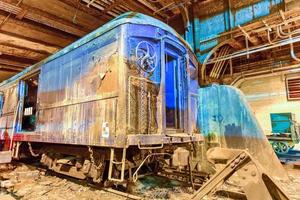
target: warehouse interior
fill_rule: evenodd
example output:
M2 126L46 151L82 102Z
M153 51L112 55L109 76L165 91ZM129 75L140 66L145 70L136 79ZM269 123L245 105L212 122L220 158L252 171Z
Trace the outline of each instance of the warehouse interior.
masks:
M300 34L300 0L294 0L0 0L0 125L1 133L0 138L5 149L6 139L9 138L9 152L22 161L17 154L23 150L22 139L33 157L45 148L38 144L31 146L35 139L26 141L30 136L19 137L14 143L14 132L28 132L29 135L37 130L43 133L43 129L58 131L61 126L67 130L61 138L68 138L69 131L75 139L77 130L86 125L98 129L102 135L119 130L118 125L119 114L111 113L119 111L118 105L122 105L124 116L135 111L127 110L128 102L122 104L122 100L131 98L131 86L126 86L130 93L129 97L103 103L105 109L96 106L89 109L101 109L100 114L109 118L96 125L89 125L98 119L88 108L83 115L84 103L98 101L101 96L85 101L75 101L71 93L61 91L61 86L45 88L51 78L59 81L63 79L69 84L72 77L62 70L59 79L55 78L53 74L45 80L36 73L38 67L47 65L50 71L50 61L68 55L70 49L78 49L83 42L104 29L110 30L115 28L116 19L127 18L123 23L134 24L136 19L154 27L159 21L169 27L165 29L183 43L188 52L182 62L193 63L197 73L190 76L192 70L185 74L183 80L198 80L197 84L191 81L188 85L195 98L183 97L178 101L162 103L167 119L161 126L174 129L172 133L182 131L175 137L181 137L186 121L196 121L197 126L186 128L203 136L204 144L201 153L202 170L209 171L209 178L196 189L192 179L186 183L191 184L194 191L177 197L171 191L163 197L152 194L162 192L154 190L142 198L128 193L126 198L139 199L201 199L200 195L216 194L217 180L230 176L222 174L228 169L219 166L211 167L211 163L222 162L229 166L233 155L242 160L244 155L216 147L216 143L221 141L227 144L221 148L245 150L250 161L263 167L257 172L272 178L263 181L267 189L263 190L258 186L244 184L246 194L222 188L223 197L207 199L282 199L300 199ZM121 76L111 72L118 68L121 72L122 64L100 71L95 70L71 87L79 92L82 83L94 85L96 92L114 91L103 99L114 97L117 83L122 81ZM159 109L162 97L154 107L151 102L161 94L157 86L149 86L152 75L157 76L151 69L153 62L147 63L142 72L150 74L145 85L141 84L142 89L147 90L146 104L138 102L135 105L137 110L146 105L147 107L136 113L151 113L146 119L148 124L145 129L148 134L157 131L151 127L165 119L159 116L152 120L151 116L157 114L148 110ZM185 94L182 84L172 83L182 79L165 75L166 95L170 93L168 86L179 93L172 91L172 99ZM168 154L164 152L155 152L160 146L141 144L143 140L138 139L138 149L151 151L134 173L129 170L128 176L134 179L137 172L150 156ZM20 99L20 92L13 90L7 92L5 88L12 82L19 79L23 81L16 90L26 86L27 93L19 107L19 101L6 107L5 102ZM0 166L0 183L6 192L0 193L0 197L15 199L14 186L5 186ZM195 103L196 109L190 110L191 114L184 113L180 108L167 108L173 103L179 105L185 98L189 99L187 106ZM172 58L175 51L172 46L169 50L170 54L159 53L165 57L166 67L175 67ZM60 154L58 161L63 165L70 166L76 161L68 155L63 159ZM146 45L148 56L157 50L147 42L136 45ZM125 34L131 35L141 33L137 30L128 33L124 31L115 40L121 41ZM112 55L108 60L108 64L103 64L106 58L98 60L99 66L113 65ZM40 111L39 106L43 106L42 99L49 102L55 98L58 104L48 104ZM187 151L179 148L174 153L176 160ZM80 107L70 107L68 111L57 111L62 107L78 104L83 103ZM138 121L139 115L132 114L132 118L120 120L125 122ZM60 94L55 97L39 95L40 91ZM19 196L25 199L43 199L38 193L33 196ZM93 143L87 146L93 164ZM189 156L187 170L192 178L191 160ZM125 192L114 189L114 195L124 196ZM57 117L64 112L72 113L67 118ZM44 164L48 162L43 153L38 154ZM284 182L292 181L289 186L276 182L277 178ZM90 192L93 199L106 197ZM110 150L112 163L118 165L114 158L113 150ZM121 45L115 52L121 52L128 48ZM61 121L66 119L70 121L60 126L56 120ZM230 139L222 137L214 132L230 135ZM149 34L162 34L159 30L155 32L149 28ZM125 62L131 73L133 63ZM61 92L67 97L59 104ZM79 119L85 120L85 125L80 125ZM111 119L115 120L114 128L111 128ZM45 114L55 106L56 111ZM90 140L100 138L89 135ZM45 124L48 118L53 125ZM81 199L85 196L77 196L72 199ZM127 172L122 171L121 176L127 176ZM204 159L206 151L211 154ZM22 183L19 188L25 187L26 183ZM251 196L254 191L262 192ZM158 133L162 128L157 124ZM46 137L54 139L54 134ZM88 120L87 114L94 117ZM191 120L190 115L197 116ZM89 75L94 73L100 73L94 76ZM183 168L179 165L180 174ZM22 109L22 117L18 112ZM75 69L72 76L76 77ZM235 139L242 136L243 140ZM187 152L191 154L190 146ZM76 119L77 114L82 116ZM236 124L230 123L237 120ZM11 110L5 113L5 109Z

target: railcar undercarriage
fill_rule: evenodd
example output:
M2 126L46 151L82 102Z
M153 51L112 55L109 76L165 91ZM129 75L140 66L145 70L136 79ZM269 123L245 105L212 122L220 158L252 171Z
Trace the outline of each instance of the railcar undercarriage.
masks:
M200 173L197 169L201 169L199 160L196 149L200 147L200 143L185 143L174 145L170 144L162 146L130 146L127 148L109 148L88 146L55 144L19 142L18 142L13 147L14 159L19 159L31 157L37 157L43 165L47 166L48 169L77 179L90 180L95 183L99 183L105 186L109 186L113 184L125 184L137 181L139 177L149 173L156 174L163 176L169 176L173 173L173 179L176 172L181 181L189 179L190 184L196 183L196 185L204 182L208 176L204 173ZM194 168L194 177L190 176Z
M20 142L16 142L13 146L13 151L14 159L19 159L31 157L37 157L43 165L47 166L48 169L58 173L78 179L90 181L105 187L116 185L121 185L129 188L140 177L146 175L153 174L184 182L191 186L197 192L192 195L190 199L202 199L205 195L210 195L220 191L216 189L228 180L239 180L240 186L245 193L237 193L245 199L257 199L257 195L253 195L253 188L262 193L258 199L289 199L288 197L278 185L257 161L245 150L232 149L216 147L210 148L207 152L204 145L199 143L183 143L179 145L175 145L169 144L162 147L149 147L141 149L141 146L130 146L127 148L109 148L74 145L51 144ZM204 168L203 163L210 163L212 168L216 169L215 167L221 164L222 168L216 171L214 176L210 177L211 173L206 173ZM229 190L224 192L231 193Z

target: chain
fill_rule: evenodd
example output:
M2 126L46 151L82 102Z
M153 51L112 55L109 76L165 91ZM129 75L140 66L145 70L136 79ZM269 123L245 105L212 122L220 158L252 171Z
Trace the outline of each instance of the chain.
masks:
M30 142L28 142L29 150L32 156L34 157L38 157L40 155L35 153L34 153Z
M94 153L91 147L89 146L88 145L88 150L90 153L90 158L91 162L96 168L97 169L101 169L102 165L101 161L98 166L96 165L95 160L93 155Z

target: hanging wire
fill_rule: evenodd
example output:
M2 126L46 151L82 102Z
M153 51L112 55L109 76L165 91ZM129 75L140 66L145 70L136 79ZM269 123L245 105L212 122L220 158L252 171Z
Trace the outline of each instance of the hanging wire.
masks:
M77 5L75 13L73 17L72 22L75 24L77 24L76 19L77 19L77 15L79 8L80 4L80 0L77 0Z

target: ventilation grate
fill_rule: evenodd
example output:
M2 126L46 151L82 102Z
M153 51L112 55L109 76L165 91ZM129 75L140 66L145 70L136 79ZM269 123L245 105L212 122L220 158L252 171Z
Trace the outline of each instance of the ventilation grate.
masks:
M298 78L290 78L286 79L287 96L288 100L300 100L300 77L296 77Z

